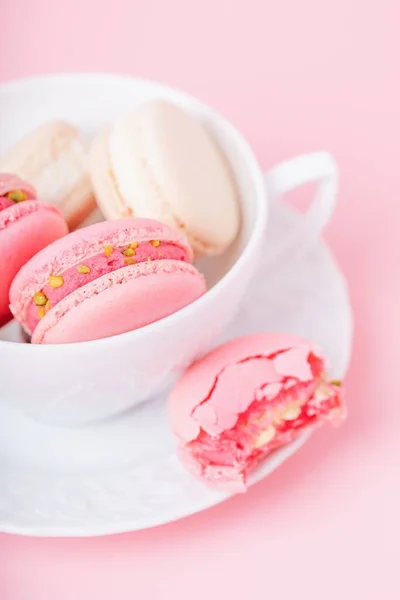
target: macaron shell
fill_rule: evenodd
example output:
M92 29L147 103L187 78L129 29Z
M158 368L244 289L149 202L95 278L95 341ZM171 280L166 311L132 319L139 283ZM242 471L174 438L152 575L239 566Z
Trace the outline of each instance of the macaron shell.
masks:
M292 348L311 350L319 355L319 351L301 338L290 334L272 333L262 333L242 337L231 341L219 347L191 366L175 385L169 397L169 415L172 428L176 435L183 440L193 439L197 436L199 428L198 424L192 417L193 411L209 396L215 385L216 379L224 369L253 357L270 356L278 352ZM293 355L293 368L297 369L297 359ZM231 399L227 393L227 403Z
M239 206L236 186L228 163L211 134L201 122L173 104L161 101L154 101L144 105L114 125L109 134L109 154L112 172L121 195L137 217L146 216L160 220L176 227L182 227L194 249L200 253L215 254L223 252L236 236L239 228ZM103 209L107 216L115 211L115 207L108 210L104 204Z
M28 200L6 209L0 213L0 326L7 322L12 316L9 309L9 289L13 279L21 267L34 255L44 247L68 233L68 226L56 208L34 200Z
M206 290L204 279L192 265L179 261L160 260L149 263L142 263L125 267L98 279L71 294L49 311L36 328L32 338L32 343L44 343L53 344L79 342L112 336L139 328L172 314L200 297Z
M42 125L22 138L7 152L0 158L0 171L14 173L33 184L40 199L59 206L72 230L95 209L95 204L88 169L88 159L86 150L80 138L80 131L72 125L63 121L52 121Z
M89 157L89 165L92 184L95 193L98 206L104 215L109 219L117 219L134 216L133 211L126 203L120 193L115 179L112 175L112 169L108 153L108 146L109 130L105 130L94 138L90 148Z

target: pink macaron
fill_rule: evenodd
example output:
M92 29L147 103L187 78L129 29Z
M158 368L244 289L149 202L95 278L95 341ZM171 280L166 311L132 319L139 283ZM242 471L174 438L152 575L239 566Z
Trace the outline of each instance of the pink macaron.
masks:
M36 253L49 244L68 233L67 224L56 207L36 200L36 189L13 174L0 174L0 327L12 317L9 307L9 290L11 282L21 267Z
M172 390L169 400L169 414L172 428L179 441L179 455L187 469L209 486L232 492L245 492L249 472L274 450L292 441L304 430L313 428L327 420L336 424L341 422L345 415L340 383L329 381L326 372L326 362L318 349L302 339L291 335L266 333L247 336L224 344L191 366Z
M11 286L10 295L11 309L15 317L32 337L32 343L69 343L98 339L134 330L172 314L200 297L206 290L204 278L192 264L193 256L191 248L184 237L167 226L156 221L145 219L128 218L99 223L76 231L57 241L32 258L20 271Z

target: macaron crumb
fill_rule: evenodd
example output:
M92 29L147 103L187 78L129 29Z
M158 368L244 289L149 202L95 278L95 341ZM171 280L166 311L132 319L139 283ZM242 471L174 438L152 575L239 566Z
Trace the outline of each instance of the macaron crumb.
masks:
M36 292L33 297L34 302L36 305L37 306L45 306L48 301L48 299L46 295L42 292Z
M60 275L51 275L49 279L49 285L54 289L62 287L64 284L64 280L62 276Z
M90 272L90 268L86 265L78 265L76 268L79 273L82 274L89 274Z
M15 191L11 191L6 194L7 197L15 202L21 202L26 200L27 199L27 195L21 190L13 190Z
M39 319L41 319L45 316L46 312L44 307L39 307L37 311L37 312Z
M261 432L256 439L254 444L254 448L257 449L263 446L268 443L275 437L276 431L275 427L272 425L266 429L262 431Z

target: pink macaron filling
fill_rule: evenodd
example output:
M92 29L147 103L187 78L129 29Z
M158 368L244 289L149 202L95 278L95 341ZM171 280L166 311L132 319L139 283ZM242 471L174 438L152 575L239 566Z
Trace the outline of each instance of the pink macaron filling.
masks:
M28 304L26 316L26 327L32 334L41 319L62 300L70 294L85 285L103 276L133 264L141 263L146 261L169 260L188 261L188 255L183 246L171 242L154 240L137 243L132 240L132 244L119 247L105 245L102 253L88 258L63 272L54 274L40 291L40 295L36 294Z
M180 455L184 463L192 473L213 487L234 492L245 491L249 472L274 450L292 441L304 430L315 426L325 420L340 421L344 414L340 386L327 381L324 375L324 361L306 347L287 349L269 356L253 356L229 365L219 373L207 397L192 410L191 417L199 426L198 434L192 440L180 443Z
M12 206L14 206L15 202L6 196L1 196L0 199L0 211L1 211Z

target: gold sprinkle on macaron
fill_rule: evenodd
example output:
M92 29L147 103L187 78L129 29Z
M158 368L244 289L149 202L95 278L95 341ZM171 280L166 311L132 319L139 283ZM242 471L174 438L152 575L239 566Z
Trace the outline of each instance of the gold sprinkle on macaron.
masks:
M150 242L153 247L158 247L160 245L160 241L158 240L153 240Z
M125 262L127 265L131 265L136 263L135 259L131 257L125 257Z
M49 279L49 285L53 288L55 289L63 286L64 284L64 280L62 276L60 275L51 275Z
M129 247L130 248L125 249L123 252L124 255L130 257L135 255L135 250Z
M45 316L46 312L44 307L39 307L37 310L38 317L41 319Z
M152 260L150 256L147 257L147 262L151 262L151 260Z
M113 246L111 245L105 245L104 248L104 253L106 257L108 257L112 254L113 250Z
M90 269L87 265L83 265L82 263L82 265L78 265L76 268L79 273L82 274L86 274L90 273Z
M50 300L47 300L45 307L46 311L50 310L51 306Z
M42 292L36 292L33 297L34 302L36 305L37 306L45 306L48 300L47 296Z
M333 380L332 379L331 384L337 387L341 387L342 386L342 382L343 381L335 379L337 380Z
M129 247L133 249L136 249L138 247L138 243L139 242L135 241L131 243Z
M7 193L7 197L15 202L20 202L25 201L27 197L25 193L21 190L14 190L16 191L11 191Z

